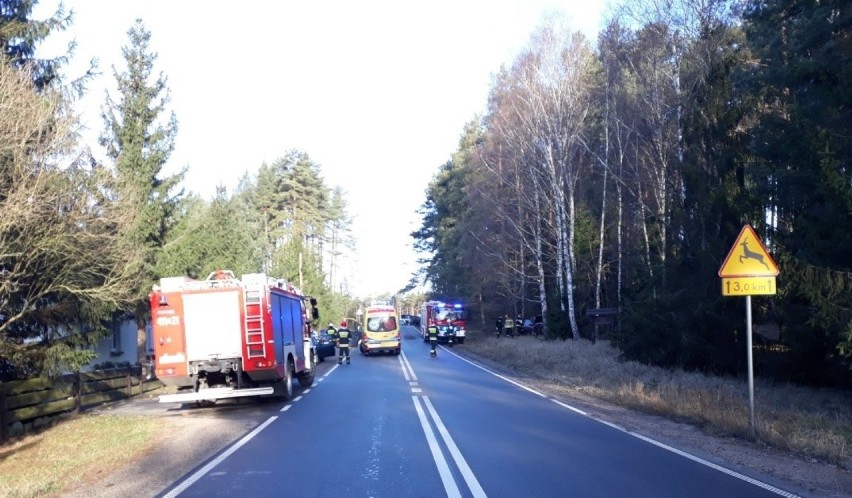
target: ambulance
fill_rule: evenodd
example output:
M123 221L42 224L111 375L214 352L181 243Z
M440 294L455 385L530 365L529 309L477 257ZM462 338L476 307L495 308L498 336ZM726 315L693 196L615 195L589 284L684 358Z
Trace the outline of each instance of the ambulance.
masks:
M380 304L374 303L365 310L359 347L362 354L367 355L383 352L399 355L401 351L401 335L396 310L392 304Z

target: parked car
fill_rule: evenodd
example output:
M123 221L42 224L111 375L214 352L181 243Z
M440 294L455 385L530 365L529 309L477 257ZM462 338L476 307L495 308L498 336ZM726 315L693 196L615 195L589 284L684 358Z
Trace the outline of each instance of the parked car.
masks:
M324 330L314 337L316 338L315 348L318 362L322 362L327 357L335 357L336 353L335 344L333 338L327 334L325 330Z

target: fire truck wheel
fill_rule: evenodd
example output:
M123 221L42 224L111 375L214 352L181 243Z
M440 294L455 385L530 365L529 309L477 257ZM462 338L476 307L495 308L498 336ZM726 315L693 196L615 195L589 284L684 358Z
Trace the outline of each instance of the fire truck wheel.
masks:
M292 399L294 390L293 383L293 372L294 368L293 365L292 360L288 360L287 365L285 377L281 382L283 382L283 389L282 396L285 401Z

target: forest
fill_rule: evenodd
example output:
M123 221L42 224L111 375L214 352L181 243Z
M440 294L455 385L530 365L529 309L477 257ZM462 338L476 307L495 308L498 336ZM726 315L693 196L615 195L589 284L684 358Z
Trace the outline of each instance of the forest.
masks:
M618 310L616 322L599 332L627 358L655 365L724 374L741 374L745 368L744 298L722 296L718 270L743 226L752 226L780 268L776 294L753 298L754 327L775 334L755 334L756 375L822 387L852 385L852 73L852 6L844 0L649 0L627 3L610 14L596 41L571 29L567 18L554 14L543 21L516 57L495 71L487 108L461 129L459 143L430 183L413 242L422 253L421 282L429 282L433 295L463 297L482 330L490 330L497 314L541 315L549 340L586 340L598 338L588 313L602 308ZM53 32L70 27L73 16L61 7L47 20L32 19L33 0L0 0L0 267L0 376L3 380L75 370L93 360L89 346L107 335L119 320L134 319L139 327L138 358L143 361L148 292L163 274L203 278L218 267L243 272L264 271L295 282L318 299L328 316L349 316L359 305L347 287L339 259L355 245L345 193L328 185L309 153L293 149L266 165L234 165L251 170L231 193L223 187L210 200L185 192L184 172L165 173L180 123L170 110L167 77L158 71L150 33L140 21L129 27L123 65L113 71L118 92L105 96L100 141L108 160L98 162L81 136L73 106L93 73L71 81L61 71L68 58L38 60L35 48ZM423 296L403 291L397 301L414 309Z
M422 226L411 235L422 256L422 279L430 282L435 294L465 297L483 330L490 331L498 314L541 315L550 340L584 340L597 338L590 310L617 309L617 321L599 332L621 351L621 357L654 365L729 375L742 374L746 367L745 297L723 297L718 270L744 225L752 226L779 267L776 293L752 298L754 329L773 333L755 334L755 374L780 381L822 386L852 386L852 77L852 4L842 0L807 2L787 0L654 0L627 3L610 15L596 42L571 29L565 18L556 14L543 21L519 54L495 73L486 112L471 119L462 131L457 149L434 177L420 211Z

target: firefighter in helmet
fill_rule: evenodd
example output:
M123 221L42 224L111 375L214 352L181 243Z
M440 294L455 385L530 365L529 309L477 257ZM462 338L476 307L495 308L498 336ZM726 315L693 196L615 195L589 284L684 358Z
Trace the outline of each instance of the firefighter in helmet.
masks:
M338 360L338 364L342 364L345 355L346 364L350 364L350 358L349 345L351 333L348 328L347 322L343 321L340 325L340 329L337 330Z
M430 345L430 355L434 357L436 356L436 347L438 340L438 327L433 323L428 326L427 329Z
M331 342L335 348L335 357L337 354L337 330L334 325L334 324L330 322L327 327L326 332Z

